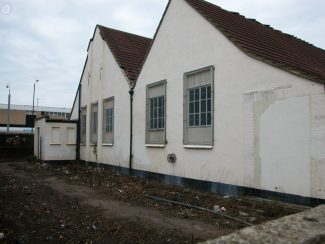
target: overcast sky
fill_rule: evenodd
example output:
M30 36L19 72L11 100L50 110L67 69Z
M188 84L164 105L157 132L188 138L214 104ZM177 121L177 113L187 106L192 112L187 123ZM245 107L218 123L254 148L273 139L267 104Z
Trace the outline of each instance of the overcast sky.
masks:
M13 104L32 104L33 86L36 79L41 80L36 86L36 98L39 98L39 105L46 106L71 107L73 102L85 59L89 40L92 36L95 25L99 24L148 37L152 37L160 20L168 0L57 0L53 1L47 0L0 0L0 103L7 103L8 90L5 86L10 83ZM256 19L263 24L268 24L275 28L287 33L292 34L321 48L325 49L325 0L208 0L226 9L241 13L247 17Z

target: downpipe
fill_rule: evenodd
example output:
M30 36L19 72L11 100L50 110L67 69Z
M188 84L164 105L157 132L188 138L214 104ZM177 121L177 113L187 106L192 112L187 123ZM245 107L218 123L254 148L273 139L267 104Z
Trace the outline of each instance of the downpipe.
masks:
M81 88L82 86L80 82L78 90L79 88L78 94L79 92L78 103L78 112L77 129L77 138L76 151L76 161L80 161L80 149L81 137L80 132L81 128L81 117L80 119L81 113Z
M129 90L130 98L130 140L129 157L129 173L132 174L132 170L133 156L133 103L134 87L133 87Z

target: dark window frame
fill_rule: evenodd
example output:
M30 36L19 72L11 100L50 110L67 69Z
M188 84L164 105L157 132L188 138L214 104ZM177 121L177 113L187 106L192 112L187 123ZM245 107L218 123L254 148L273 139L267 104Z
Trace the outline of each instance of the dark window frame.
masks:
M188 121L187 126L192 128L199 127L211 127L212 125L212 86L210 83L209 85L205 85L191 88L187 89L188 95L187 93L188 100L187 102L188 106L187 123ZM205 96L202 95L204 90L205 90ZM193 92L192 96L191 92Z
M90 142L94 144L96 144L98 143L98 102L95 102L91 104L90 119ZM94 111L94 107L96 107L97 109L97 111ZM95 137L95 141L94 139Z
M183 143L184 147L191 146L191 148L196 148L197 145L199 149L200 148L213 148L214 142L214 128L215 120L214 116L215 110L214 106L215 100L214 94L215 72L215 67L212 65L195 70L187 72L183 74ZM190 105L189 90L193 90L204 87L207 87L210 86L211 101L209 110L211 110L210 117L207 115L206 119L212 121L207 125L202 125L201 117L199 114L198 125L190 125ZM201 103L199 103L198 114L202 113ZM205 75L204 74L205 72L209 72ZM201 94L198 95L201 97Z
M164 130L165 128L165 95L160 95L162 96L158 96L150 98L149 99L149 130Z
M87 135L86 137L87 131L87 106L83 106L85 107L81 107L81 113L80 124L81 122L80 129L80 142L83 144L87 143L86 142Z
M147 84L146 89L146 107L145 134L145 142L147 146L154 145L166 145L167 115L167 80L162 80L154 83ZM159 135L162 137L158 140L152 140L152 135ZM160 85L162 90L158 90L157 94L153 95L151 89L159 89ZM155 124L150 123L152 118L155 118L157 122L156 127ZM151 105L151 101L153 101L156 100L156 107ZM162 106L158 106L160 97L162 104ZM158 116L153 116L153 112L155 110ZM158 117L159 118L160 116L160 126ZM159 111L160 115L159 117ZM160 107L160 111L159 110Z

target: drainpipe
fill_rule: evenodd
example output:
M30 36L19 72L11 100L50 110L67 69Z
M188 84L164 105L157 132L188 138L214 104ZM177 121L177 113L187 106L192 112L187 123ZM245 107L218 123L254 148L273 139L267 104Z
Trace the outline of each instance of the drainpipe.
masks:
M80 82L78 89L79 96L78 97L78 112L77 129L77 135L76 152L76 160L79 161L80 159L80 130L81 128L80 129L81 122L80 124L81 118L80 120L81 110L81 86L82 86Z
M133 150L132 148L133 144L133 100L134 90L134 86L129 90L130 98L130 146L129 163L129 172L132 172L132 168Z

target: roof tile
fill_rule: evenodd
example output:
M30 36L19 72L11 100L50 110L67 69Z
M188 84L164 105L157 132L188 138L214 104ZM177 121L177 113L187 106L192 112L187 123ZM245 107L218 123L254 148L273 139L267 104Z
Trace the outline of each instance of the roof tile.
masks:
M262 24L255 20L246 18L238 13L230 12L215 5L202 0L184 0L204 17L240 49L249 55L277 67L318 82L325 83L325 50L321 49L293 36L274 29L269 26Z
M102 38L107 44L112 52L117 62L120 67L125 73L127 77L130 81L135 81L139 74L142 65L152 41L151 39L133 34L128 33L98 25L99 30Z

